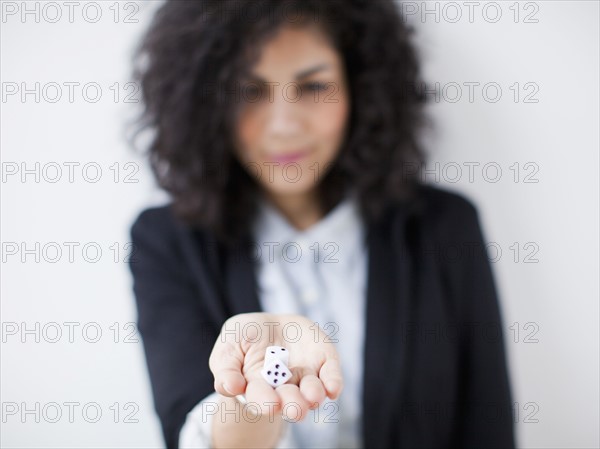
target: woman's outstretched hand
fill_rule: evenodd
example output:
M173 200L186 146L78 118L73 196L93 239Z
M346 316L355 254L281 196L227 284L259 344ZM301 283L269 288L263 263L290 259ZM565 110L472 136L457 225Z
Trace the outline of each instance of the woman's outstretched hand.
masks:
M306 416L309 409L317 408L327 398L336 399L342 391L343 379L337 352L334 344L317 324L300 315L288 314L246 313L236 315L228 319L224 324L210 356L209 365L215 379L214 387L216 392L228 397L245 394L247 402L259 407L259 411L262 415L290 410L290 419L301 420ZM263 378L260 372L263 366L265 351L268 346L284 346L289 352L289 362L288 367L292 373L291 379L286 383L275 388L271 387Z

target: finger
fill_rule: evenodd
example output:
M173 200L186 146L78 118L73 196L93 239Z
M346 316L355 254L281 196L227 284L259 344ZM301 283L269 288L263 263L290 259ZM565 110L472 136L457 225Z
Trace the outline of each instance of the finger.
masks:
M281 399L282 408L281 406L282 414L287 421L296 422L303 420L307 415L310 408L310 404L302 395L298 386L289 383L279 386L275 390Z
M244 377L241 373L239 369L222 369L215 374L214 389L219 393L225 396L232 397L241 394L243 394L246 389L246 382Z
M326 392L322 382L317 376L316 373L310 373L303 376L300 382L300 391L303 396L310 405L311 409L315 408L324 401L326 396Z
M329 358L322 366L319 372L319 377L324 385L328 397L333 400L337 399L343 388L343 377L340 365L337 359Z
M262 415L272 414L280 410L281 406L280 398L273 388L262 378L256 378L249 381L246 388L246 399L248 403L254 403L258 405Z
M246 388L246 380L242 373L243 355L236 350L236 348L228 344L215 346L209 361L209 365L215 378L214 385L215 391L225 396L232 397L239 394L243 394Z

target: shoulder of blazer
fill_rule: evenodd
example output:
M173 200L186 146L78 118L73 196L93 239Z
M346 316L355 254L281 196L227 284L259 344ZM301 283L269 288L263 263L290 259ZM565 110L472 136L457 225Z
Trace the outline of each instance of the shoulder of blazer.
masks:
M130 254L131 268L134 272L136 267L151 263L147 257L150 253L155 260L160 260L165 268L189 279L193 277L190 270L184 269L188 264L187 257L194 246L191 242L192 235L188 232L183 224L177 219L172 210L171 203L163 206L146 208L139 213L131 225L129 230L132 246ZM143 254L145 255L143 259L138 258Z
M176 271L179 276L183 276L197 285L205 299L210 313L216 322L221 322L225 313L222 302L219 298L220 292L223 288L223 280L221 276L219 249L211 233L188 226L176 216L171 203L161 206L151 207L141 211L131 226L130 233L133 244L132 255L134 258L136 249L140 244L160 257L164 266Z
M413 217L420 217L421 224L431 230L437 238L454 239L475 238L478 230L478 211L473 201L462 193L454 192L432 185L421 185L418 189L417 199L414 206L411 210Z
M172 211L171 204L157 207L152 207L142 210L135 219L130 228L130 235L133 245L131 258L134 258L137 250L142 247L153 252L169 259L172 263L180 260L181 242L180 242L182 226L176 218Z
M422 198L428 213L434 218L450 220L462 219L466 215L472 214L476 212L476 208L473 202L468 197L461 193L451 191L431 185L422 185L419 189Z
M130 232L131 239L133 243L132 254L135 253L137 245L143 245L166 258L165 262L173 266L170 268L187 266L189 270L188 275L192 277L202 276L206 288L214 287L213 283L219 281L218 276L214 276L219 272L219 260L217 244L211 233L190 227L176 216L171 203L162 206L152 207L142 210L131 225Z
M132 230L138 230L144 232L153 232L158 234L162 234L166 233L171 234L176 231L177 228L182 226L182 224L176 217L172 209L172 204L171 203L161 206L150 207L141 211L135 219L131 227Z
M208 231L189 226L176 216L171 203L161 206L149 207L140 212L131 226L130 233L135 243L136 237L141 238L164 251L179 251L183 257L187 258L191 256L195 263L200 263L206 266L210 265L211 270L217 270L218 256L216 238Z
M188 240L192 237L202 243L212 240L209 233L188 226L177 217L172 207L172 203L164 205L146 208L139 213L132 224L130 230L131 235L137 235L154 241L156 245L164 244L171 245L180 239Z
M484 235L479 217L479 212L473 201L463 194L451 192L442 188L428 186L422 190L423 204L423 218L420 228L425 234L419 241L416 251L426 265L437 267L445 290L451 300L446 306L457 316L468 316L472 307L469 300L473 291L490 291L495 287L489 262Z

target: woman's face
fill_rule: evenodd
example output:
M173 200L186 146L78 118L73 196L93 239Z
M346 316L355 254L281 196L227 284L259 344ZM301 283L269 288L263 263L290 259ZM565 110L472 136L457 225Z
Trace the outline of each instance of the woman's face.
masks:
M258 60L241 83L241 101L237 124L236 147L237 156L242 164L270 195L295 195L309 193L314 189L340 150L345 134L350 105L342 59L324 35L316 28L302 28L284 27L263 47Z

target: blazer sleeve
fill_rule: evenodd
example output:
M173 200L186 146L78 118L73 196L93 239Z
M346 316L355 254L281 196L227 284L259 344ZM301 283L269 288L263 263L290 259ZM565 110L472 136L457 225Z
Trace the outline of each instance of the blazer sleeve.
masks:
M214 380L208 366L208 359L218 335L217 324L209 320L190 272L181 256L172 219L166 208L154 208L143 211L131 226L130 233L133 248L129 264L133 279L133 288L137 309L137 325L143 344L153 397L154 406L160 420L163 435L167 448L178 448L179 434L188 414L197 403L214 391Z
M457 431L457 447L468 448L515 448L511 392L508 373L504 337L504 330L495 283L477 210L469 200L461 201L460 213L456 215L461 218L456 222L465 252L460 263L456 263L461 309L462 330L461 337L461 363L462 371L459 404L460 410Z

